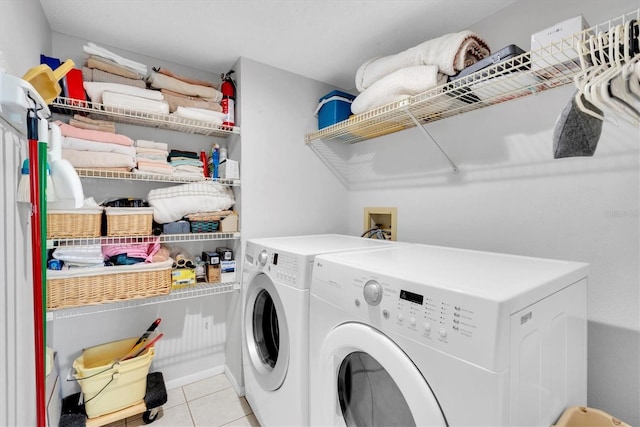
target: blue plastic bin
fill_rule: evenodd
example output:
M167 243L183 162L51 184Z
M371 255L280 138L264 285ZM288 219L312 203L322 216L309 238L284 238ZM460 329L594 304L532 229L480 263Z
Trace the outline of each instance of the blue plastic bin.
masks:
M351 104L355 97L355 96L347 93L335 90L319 99L319 103L316 111L316 115L318 118L318 128L321 129L345 120L351 115Z

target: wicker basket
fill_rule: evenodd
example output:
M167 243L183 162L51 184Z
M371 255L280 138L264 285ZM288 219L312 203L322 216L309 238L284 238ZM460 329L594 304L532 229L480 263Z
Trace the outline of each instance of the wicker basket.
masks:
M107 236L115 237L124 236L148 236L152 234L153 208L114 208L108 207L105 208L107 228Z
M48 210L47 215L47 239L64 238L83 238L100 237L101 233L102 208L94 209L62 210Z
M47 308L51 310L88 305L122 301L168 294L171 289L171 262L166 264L166 268L147 271L119 272L110 274L92 275L56 278L52 277L47 277ZM104 267L115 269L120 267Z
M219 227L219 221L190 221L191 233L212 233L217 231Z

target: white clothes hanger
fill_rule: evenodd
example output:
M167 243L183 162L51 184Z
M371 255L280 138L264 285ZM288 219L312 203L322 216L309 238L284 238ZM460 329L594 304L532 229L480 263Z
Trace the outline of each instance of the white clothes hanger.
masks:
M599 97L599 92L594 87L597 80L600 75L610 68L607 61L609 55L608 48L609 42L607 33L602 32L589 37L589 48L590 56L594 66L589 69L580 82L576 82L580 93L577 94L575 100L579 109L585 113L601 120L606 121L618 126L618 122L614 118L601 115L585 107L582 101L582 95L588 101L604 113L605 110L610 109L609 105Z
M599 60L595 54L595 44L594 37L593 35L588 39L589 47L586 46L587 41L579 41L577 45L582 71L574 76L574 83L578 90L575 96L575 102L578 109L584 113L600 120L605 121L605 117L586 107L583 102L583 96L586 100L585 86L592 74L599 65ZM591 59L591 65L587 65L587 58Z
M620 47L624 47L623 41L624 29L623 25L619 25L609 31L608 38L608 68L599 75L591 82L592 86L590 88L593 96L624 119L637 126L640 116L640 112L633 107L634 100L627 95L624 82L620 81L621 85L614 82L614 78L622 71L622 59L626 53L620 51Z

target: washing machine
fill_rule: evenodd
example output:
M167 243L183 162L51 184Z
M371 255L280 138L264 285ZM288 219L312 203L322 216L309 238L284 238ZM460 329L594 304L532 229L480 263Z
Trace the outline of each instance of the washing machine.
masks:
M310 298L310 425L322 426L548 426L554 423L568 405L586 405L586 373L587 335L586 312L587 264L416 244L362 252L320 255L315 259Z
M244 254L242 288L243 314L243 368L245 379L245 395L261 426L304 426L309 424L308 407L308 389L309 385L308 354L309 288L314 256L321 253L393 246L395 242L333 234L247 240Z

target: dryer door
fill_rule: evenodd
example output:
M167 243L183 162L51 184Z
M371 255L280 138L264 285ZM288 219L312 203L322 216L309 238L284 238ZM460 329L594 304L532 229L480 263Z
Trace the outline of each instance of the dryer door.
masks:
M288 327L282 302L272 281L266 274L260 273L249 282L245 284L248 288L246 293L245 310L245 326L244 337L252 371L257 381L264 390L277 390L282 384L286 376L289 362L289 344Z
M390 339L374 328L358 323L345 323L333 329L326 338L320 353L319 375L321 391L320 396L327 396L322 402L311 402L312 405L319 405L319 413L322 425L371 426L448 426L435 396L427 382L409 357Z

